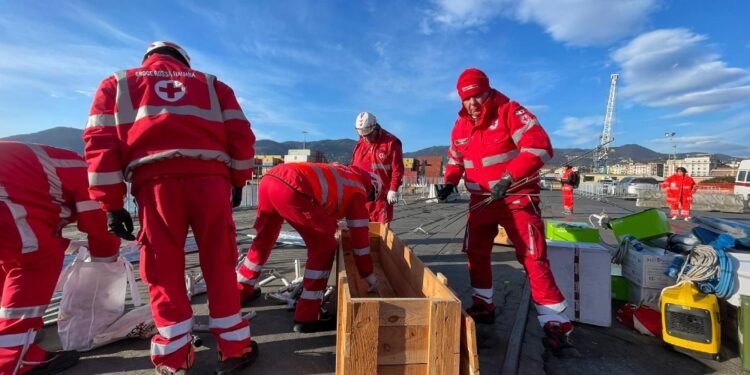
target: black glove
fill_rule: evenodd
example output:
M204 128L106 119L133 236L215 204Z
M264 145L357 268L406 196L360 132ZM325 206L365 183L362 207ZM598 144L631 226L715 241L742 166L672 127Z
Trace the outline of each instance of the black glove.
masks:
M499 200L505 198L507 195L507 191L510 187L513 181L509 174L505 174L501 180L495 184L492 188L491 195L495 200Z
M447 199L450 194L455 190L455 186L452 184L444 184L443 187L438 190L437 196L438 200L439 200L443 201Z
M232 194L232 206L233 208L237 207L241 204L242 200L242 192L243 188L244 187L241 186L237 187L233 187Z
M134 241L135 237L132 233L134 229L133 222L130 214L125 208L107 212L108 223L109 231L120 238L130 241Z

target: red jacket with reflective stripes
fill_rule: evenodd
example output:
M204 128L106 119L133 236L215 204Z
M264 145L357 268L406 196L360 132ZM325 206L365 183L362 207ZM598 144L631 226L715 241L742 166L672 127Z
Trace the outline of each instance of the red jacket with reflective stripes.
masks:
M678 202L691 203L693 193L697 190L697 186L694 180L686 174L684 175L674 174L665 180L662 185L666 192L666 201L669 203L676 203Z
M561 177L561 183L563 187L567 186L572 188L573 182L571 179L574 172L572 168L570 169L566 169L563 173Z
M61 236L62 228L68 224L76 221L79 230L88 234L88 246L93 257L110 257L116 255L120 244L119 239L108 232L106 216L97 202L92 200L89 196L85 161L74 152L49 146L16 142L0 141L0 223L3 227L0 236L0 248L9 249L20 249L24 253L45 250L65 249L69 242Z
M379 175L383 183L383 187L380 198L384 198L387 194L387 191L398 191L399 187L401 186L404 172L403 158L401 141L395 136L381 128L379 136L375 143L370 143L363 137L360 138L354 149L351 164L352 165L369 172L374 172Z
M90 195L101 202L107 211L123 208L123 198L126 191L124 181L132 181L134 191L144 181L155 178L184 175L226 175L234 186L244 186L247 179L251 178L254 165L254 135L231 89L213 76L188 68L172 57L153 53L139 68L118 72L104 80L97 90L83 138L86 144L85 157L89 165Z
M550 139L533 114L515 101L511 101L503 94L493 89L482 107L481 113L475 124L464 108L460 111L452 131L445 177L445 182L456 185L465 173L465 184L468 191L473 194L488 195L492 187L507 172L515 181L536 176L539 170L553 155ZM540 189L537 181L530 181L512 192L521 193L538 193Z
M372 260L370 256L369 227L369 214L365 206L370 182L369 173L360 174L352 168L341 164L309 163L287 163L278 165L269 170L263 178L276 178L288 185L298 192L308 197L320 205L329 216L335 220L345 217L349 228L356 263L361 275L365 277L372 273Z

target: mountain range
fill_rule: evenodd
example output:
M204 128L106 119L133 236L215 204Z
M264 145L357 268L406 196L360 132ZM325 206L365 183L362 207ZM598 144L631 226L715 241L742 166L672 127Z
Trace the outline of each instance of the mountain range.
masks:
M11 136L1 139L25 142L46 144L57 147L69 149L81 154L83 153L82 129L66 127L57 127L34 133ZM669 155L660 153L636 144L628 144L611 148L610 159L610 164L620 161L647 162L668 160ZM357 141L350 139L307 141L304 147L325 152L327 160L345 163L350 162L352 151ZM255 146L256 154L284 155L291 149L303 148L303 143L294 141L279 142L265 139L257 141ZM547 164L551 166L557 166L591 151L587 149L571 148L555 148L553 159ZM404 157L432 156L446 156L448 146L433 146L431 147L404 153ZM590 165L592 160L590 154L573 162L574 165ZM722 154L714 154L715 157L722 161L733 160L738 158ZM676 154L678 159L701 153Z

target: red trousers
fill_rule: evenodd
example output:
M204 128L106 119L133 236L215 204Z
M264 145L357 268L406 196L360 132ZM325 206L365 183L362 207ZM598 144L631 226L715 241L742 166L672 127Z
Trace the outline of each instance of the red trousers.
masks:
M34 363L44 359L46 351L33 343L35 335L43 326L42 316L51 298L61 270L65 246L61 240L61 247L54 249L40 249L35 252L21 255L21 248L8 248L6 242L0 240L0 291L1 295L0 308L0 374L12 374L18 365L19 359L25 345L29 345L23 359L24 365L18 373L22 374L34 368ZM0 225L7 230L7 223L0 219ZM4 204L0 203L0 211Z
M565 183L562 187L563 206L566 211L573 212L574 205L573 188L571 185L565 185Z
M383 199L379 199L373 202L368 202L366 206L369 213L369 219L371 222L390 223L393 217L393 205L389 204L385 198L386 197L380 197Z
M691 206L691 202L686 200L682 200L682 202L678 201L673 201L669 202L670 208L670 216L675 217L681 216L680 214L684 217L690 217L691 215L690 210Z
M262 179L259 187L258 198L259 203L254 227L257 233L244 261L238 270L238 285L245 295L250 295L260 276L263 266L267 261L285 220L301 235L307 247L307 260L304 273L303 292L296 306L295 322L309 322L318 320L320 307L338 244L335 238L337 226L336 221L324 212L321 206L274 177L267 177Z
M503 226L515 248L516 257L523 266L528 275L532 298L537 307L542 324L552 320L567 322L569 320L560 314L567 306L564 299L555 282L547 257L547 250L538 198L525 196L507 198L503 201L494 201L486 206L474 209L469 213L463 251L468 254L470 278L473 291L473 299L475 303L493 305L493 281L491 265L491 254L494 243L494 239L498 232L498 225ZM487 196L471 195L470 206L476 205Z
M231 186L224 176L197 176L164 178L150 181L140 186L135 194L138 205L142 229L139 238L142 245L140 268L143 279L148 283L151 300L151 309L159 333L152 338L151 357L155 365L164 365L174 368L184 368L191 351L193 314L185 283L185 258L184 247L189 226L193 231L199 250L200 265L207 287L209 314L209 327L218 344L218 350L221 359L240 356L249 348L250 340L249 322L241 318L240 312L239 293L235 286L234 268L238 256L230 202Z

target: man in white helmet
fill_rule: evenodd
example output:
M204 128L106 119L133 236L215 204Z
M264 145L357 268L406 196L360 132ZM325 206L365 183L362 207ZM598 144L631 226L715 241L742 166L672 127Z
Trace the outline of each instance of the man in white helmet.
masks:
M240 204L242 186L252 176L255 138L231 88L211 75L190 68L190 58L183 48L174 43L160 41L150 44L144 56L142 66L117 73L106 78L98 88L83 136L91 196L107 211L110 231L126 240L134 240L132 219L123 206L127 180L138 204L141 227L138 240L142 245L140 264L141 275L148 284L152 311L158 332L151 342L151 358L158 374L185 374L190 372L194 356L191 336L193 313L184 282L184 246L188 229L192 229L200 251L200 264L206 283L209 302L209 327L217 343L218 359L216 374L229 374L249 365L258 357L257 345L251 341L249 323L240 316L239 291L235 288L234 265L238 256L231 207Z
M384 191L378 196L374 202L369 202L367 206L369 213L369 219L373 222L390 223L393 217L393 205L397 203L399 195L398 191L402 183L404 168L401 141L395 136L381 128L375 116L368 112L362 112L356 117L355 128L360 138L353 152L351 164L364 170L378 174L384 183Z

